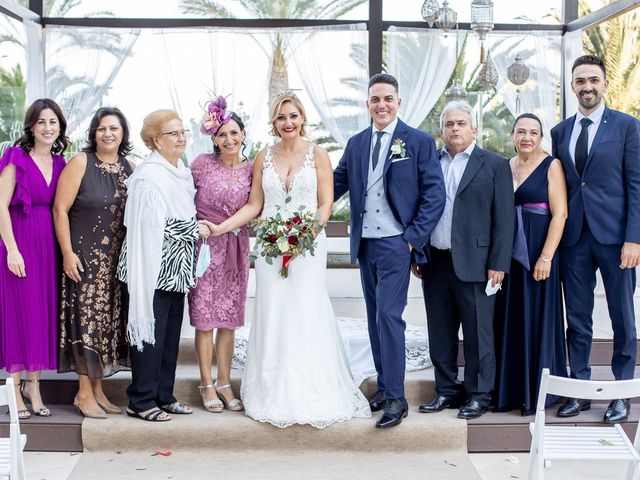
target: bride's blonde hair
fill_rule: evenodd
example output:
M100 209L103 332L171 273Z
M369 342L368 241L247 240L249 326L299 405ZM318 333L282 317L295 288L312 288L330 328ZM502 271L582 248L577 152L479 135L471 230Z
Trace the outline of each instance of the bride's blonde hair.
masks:
M271 121L270 119L271 127L270 134L273 136L281 137L280 136L275 125L276 120L283 105L288 102L293 103L303 117L303 122L300 131L300 137L307 137L305 126L306 126L307 118L305 109L298 97L292 91L284 91L275 96L271 102Z

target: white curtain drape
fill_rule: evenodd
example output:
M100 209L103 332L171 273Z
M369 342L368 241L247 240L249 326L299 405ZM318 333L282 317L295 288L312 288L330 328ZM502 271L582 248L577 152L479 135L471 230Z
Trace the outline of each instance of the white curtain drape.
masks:
M191 29L170 29L156 30L152 40L154 45L160 45L161 59L154 73L165 81L171 100L171 107L180 113L186 127L191 129L192 135L188 143L186 155L191 162L198 154L214 150L211 139L199 131L201 118L206 104L214 96L225 95L229 110L239 114L246 127L247 143L268 138L261 134L267 130L268 112L268 89L273 40L273 32L265 30L245 30L214 28L195 28ZM248 148L244 154L250 154Z
M27 74L26 82L27 84L27 103L30 104L35 100L45 96L44 52L42 37L42 29L41 25L31 20L25 19L23 20L26 36Z
M167 81L173 108L179 111L194 133L187 147L187 156L191 161L198 153L212 151L211 140L198 132L203 107L213 94L226 96L229 108L239 113L245 122L249 140L263 144L271 141L269 134L269 85L274 48L277 38L281 42L287 67L289 86L301 98L311 122L323 126L311 128L313 137L324 136L327 131L340 147L344 147L348 138L369 124L368 115L364 104L368 77L367 33L362 25L348 25L337 27L258 30L254 29L242 31L216 28L202 29L169 29L156 31L156 42L160 39L162 58L161 74ZM189 45L189 54L185 54L185 45ZM199 61L193 61L195 54Z
M558 96L560 92L561 76L561 37L559 33L553 32L509 32L507 35L503 34L492 36L491 56L500 75L496 89L509 110L515 117L519 114L527 112L536 114L541 120L544 134L542 146L546 151L551 152L551 145L550 130L559 120ZM517 54L521 55L523 63L529 67L530 71L529 79L520 88L520 111L516 113L516 86L507 79L507 69L515 60Z
M288 30L280 34L287 42L290 55L288 59L291 66L297 69L303 87L320 116L323 125L340 146L344 148L349 138L369 125L369 116L365 106L367 95L368 73L368 35L365 24L355 24L338 27L322 27L292 31ZM334 49L332 45L340 46Z
M571 116L577 111L578 107L577 99L573 93L571 87L572 73L571 71L573 63L576 59L584 54L583 45L583 30L580 29L566 33L563 37L562 45L563 53L563 76L564 94L563 98L565 107L564 112L564 118Z
M45 94L58 102L65 113L67 121L67 134L72 135L90 116L95 108L102 102L103 96L114 80L128 57L139 35L139 30L132 30L69 26L57 26L51 25L44 30L45 53L44 57L45 77Z
M438 30L413 30L408 28L390 27L387 37L388 52L386 60L387 71L398 79L400 94L402 102L398 115L410 126L417 128L430 112L444 91L456 65L456 40L461 47L467 34L463 32L450 32L446 33Z

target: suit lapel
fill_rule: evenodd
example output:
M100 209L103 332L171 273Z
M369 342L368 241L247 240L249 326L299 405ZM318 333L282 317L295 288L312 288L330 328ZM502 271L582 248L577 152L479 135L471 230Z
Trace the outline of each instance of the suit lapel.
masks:
M396 126L392 134L390 141L388 145L387 155L385 156L385 160L383 172L383 175L386 175L388 168L390 167L392 154L391 147L396 139L401 139L406 145L406 136L408 129L405 123L398 119Z
M457 190L456 197L458 197L463 190L467 187L477 173L482 167L485 161L482 149L476 145L474 148L464 171Z
M574 115L565 120L561 134L561 139L558 151L559 158L566 158L568 162L564 162L563 166L571 172L575 177L580 178L580 176L576 168L575 163L570 151L570 146L571 136L575 122L576 116L574 113Z
M584 169L586 171L594 155L597 146L603 137L606 135L609 123L609 108L605 107L602 118L594 139L591 146Z
M366 192L367 190L369 167L371 144L372 132L372 128L370 127L363 132L362 137L362 142L360 146L360 156L361 176L363 187L363 191Z

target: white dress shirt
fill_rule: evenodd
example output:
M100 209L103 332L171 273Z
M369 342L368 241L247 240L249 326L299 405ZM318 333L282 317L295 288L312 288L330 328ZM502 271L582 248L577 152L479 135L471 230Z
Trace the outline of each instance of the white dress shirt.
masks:
M431 245L436 248L444 250L451 249L451 237L453 206L460 182L474 148L476 144L472 143L467 149L459 153L452 159L445 146L441 152L440 163L444 178L446 193L446 199L444 211L438 223L434 229L431 236Z
M588 128L588 152L590 152L591 147L602 119L605 107L604 101L603 103L602 101L599 107L587 116L592 122ZM577 140L582 130L581 120L586 117L578 109L570 139L569 150L572 159L575 164L575 151Z
M397 116L393 121L382 130L378 130L374 124L372 124L372 135L370 149L370 165L371 163L371 157L376 141L377 137L376 132L381 131L385 133L381 137L381 142L379 156L377 166L383 168L385 159L389 149L392 136L398 122Z

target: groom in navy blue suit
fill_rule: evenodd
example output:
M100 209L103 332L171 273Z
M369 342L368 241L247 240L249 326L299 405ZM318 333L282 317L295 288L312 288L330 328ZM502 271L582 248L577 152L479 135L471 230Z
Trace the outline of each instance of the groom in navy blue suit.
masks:
M637 119L606 107L603 100L608 84L604 62L600 58L593 56L581 56L575 61L572 70L572 89L579 102L577 114L565 120L551 130L554 156L562 161L567 183L569 199L569 214L560 247L560 269L567 313L567 339L571 377L581 379L590 379L589 357L592 341L592 318L597 268L601 272L614 334L612 369L617 380L634 378L637 345L633 297L636 281L635 267L640 263L640 125ZM604 422L617 423L628 419L630 407L628 398L611 401L604 417ZM557 411L560 417L570 417L590 408L590 402L583 399L570 399Z
M370 80L366 104L374 124L351 138L334 173L334 196L336 200L348 191L351 210L351 262L358 260L367 311L369 333L379 389L370 402L372 411L385 410L375 426L379 428L388 428L399 424L409 411L404 394L405 358L405 323L402 318L407 299L411 262L426 263L425 246L443 211L445 199L444 183L433 139L426 134L408 126L396 117L400 104L397 79L387 74L376 74Z

